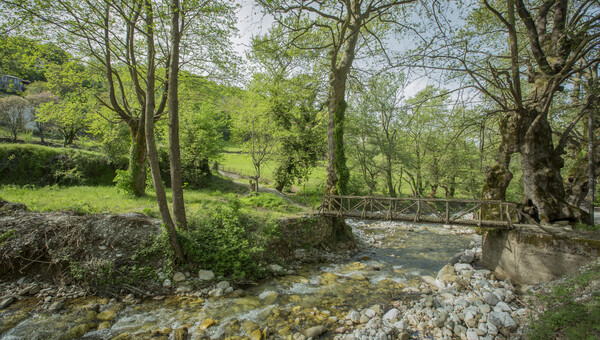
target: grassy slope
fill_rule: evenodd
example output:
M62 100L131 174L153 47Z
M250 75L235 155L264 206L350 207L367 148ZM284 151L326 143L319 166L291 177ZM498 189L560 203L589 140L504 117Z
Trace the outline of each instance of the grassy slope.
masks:
M82 213L113 213L140 212L155 217L159 217L154 194L151 188L147 190L147 196L140 198L124 194L114 187L104 186L77 186L65 187L51 186L41 187L23 186L0 186L0 198L12 202L26 204L30 210L43 211L71 210ZM229 181L216 177L216 184L211 188L200 190L185 190L185 198L188 215L197 216L209 216L216 208L226 202L238 199L240 203L242 212L254 215L277 217L297 213L299 209L273 194L262 193L251 197L241 194L246 192L245 188L237 186ZM170 201L170 189L167 193Z

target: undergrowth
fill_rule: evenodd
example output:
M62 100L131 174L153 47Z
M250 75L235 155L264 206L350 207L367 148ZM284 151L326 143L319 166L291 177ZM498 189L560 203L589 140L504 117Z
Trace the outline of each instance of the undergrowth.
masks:
M596 263L593 268L568 278L551 289L549 293L538 293L535 298L542 304L545 310L538 318L531 323L531 328L528 335L531 340L560 339L600 339L600 264Z

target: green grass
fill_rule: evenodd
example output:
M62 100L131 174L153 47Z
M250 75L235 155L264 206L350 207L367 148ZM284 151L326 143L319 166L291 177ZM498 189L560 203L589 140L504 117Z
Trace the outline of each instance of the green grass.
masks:
M553 287L551 291L540 294L534 297L545 306L546 311L533 321L528 336L531 339L598 339L600 335L600 297L598 290L600 286L600 265L597 264L591 268L568 278L563 282ZM585 298L575 302L577 296Z
M49 211L70 210L80 213L113 213L138 212L155 217L159 217L157 205L153 189L147 189L147 196L140 198L128 195L111 186L72 186L68 187L50 186L41 187L6 185L0 187L0 198L10 202L26 204L29 210L45 212ZM272 194L264 193L251 197L245 197L246 189L229 181L215 176L214 184L209 188L201 190L185 190L184 194L187 212L191 216L209 216L219 207L233 200L237 200L241 203L240 211L253 216L266 216L276 217L297 213L299 209L279 197ZM167 188L167 195L170 202L171 192Z

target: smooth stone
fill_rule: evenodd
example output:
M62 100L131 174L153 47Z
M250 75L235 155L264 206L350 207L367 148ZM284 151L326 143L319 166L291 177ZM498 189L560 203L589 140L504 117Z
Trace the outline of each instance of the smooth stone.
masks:
M117 312L114 310L107 310L97 314L97 317L99 320L108 321L115 319Z
M16 300L16 298L12 296L10 296L1 301L0 304L0 309L3 309L7 307L11 304L15 302Z
M359 323L363 324L368 322L370 320L369 317L368 317L365 315L361 315L359 321Z
M400 340L409 340L410 338L410 334L406 332L403 332L399 334L397 339Z
M110 329L111 327L111 323L108 321L104 321L100 323L97 328L99 330L106 329Z
M479 337L477 333L473 330L472 329L468 329L466 333L466 336L467 340L479 340Z
M438 276L438 279L445 275L455 275L456 273L454 266L453 266L449 264L445 266L438 272L437 278Z
M462 338L462 337L466 337L467 328L461 325L456 324L454 328L454 334L459 337Z
M491 307L487 304L483 304L478 306L479 309L482 314L487 314L491 311Z
M48 308L51 311L56 311L60 310L63 306L64 302L63 300L59 300L52 303Z
M488 321L486 325L487 327L487 333L490 335L494 336L498 335L498 328L493 324L489 322Z
M396 308L392 308L394 309L391 309L383 315L382 319L390 321L388 320L398 319L399 314L400 316L400 311Z
M176 272L173 277L173 281L176 282L182 282L186 280L186 277L184 273L180 272Z
M322 326L317 326L306 329L302 333L308 338L315 338L323 334L327 331L326 327Z
M204 320L198 329L205 330L212 326L216 324L216 321L210 318L208 318Z
M223 293L223 289L217 288L210 291L209 291L208 295L212 297L222 297L224 292Z
M176 290L177 293L188 293L192 291L192 288L190 286L184 285L183 286L179 286Z
M198 277L199 280L204 281L208 281L212 280L215 276L214 272L209 270L199 270Z
M364 313L364 315L370 318L373 318L378 313L372 309L367 309Z
M460 273L468 271L473 270L473 268L470 264L466 263L458 263L454 265L455 271Z
M216 286L216 288L220 289L225 290L231 286L229 282L227 281L220 281Z
M346 318L353 322L354 323L358 323L360 319L361 316L359 312L354 310L350 312L349 313Z
M165 279L163 282L162 286L165 287L171 287L172 285L172 281L169 279Z

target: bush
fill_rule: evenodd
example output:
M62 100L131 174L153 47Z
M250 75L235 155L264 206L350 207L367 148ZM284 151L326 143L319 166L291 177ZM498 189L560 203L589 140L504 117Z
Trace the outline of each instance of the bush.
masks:
M206 268L212 269L218 275L229 276L236 280L255 279L263 277L263 272L259 264L259 260L263 255L265 249L264 242L259 241L258 233L253 233L251 226L255 225L250 219L239 212L239 202L232 201L223 207L219 207L213 215L207 219L191 221L188 230L180 230L180 240L185 253L188 258Z
M5 144L0 146L0 184L11 184L22 185L29 184L42 186L55 184L68 185L86 184L91 185L110 185L115 175L115 170L126 164L115 164L102 154L81 150L65 148L57 148L35 145L25 145Z

